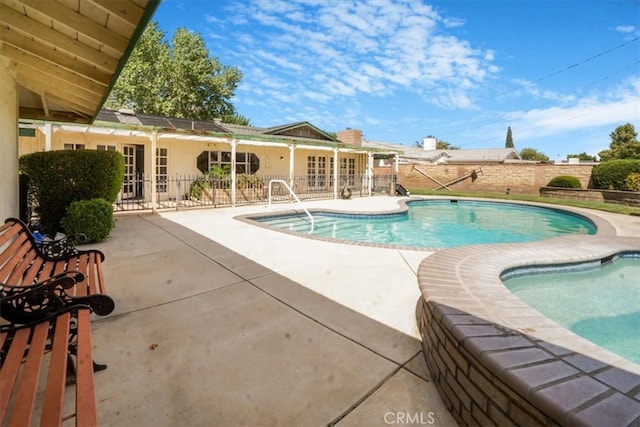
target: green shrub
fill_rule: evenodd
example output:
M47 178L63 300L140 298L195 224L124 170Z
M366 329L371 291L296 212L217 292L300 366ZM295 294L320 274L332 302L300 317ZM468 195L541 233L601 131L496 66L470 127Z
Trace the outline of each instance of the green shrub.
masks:
M640 173L640 159L621 159L617 160L612 160L600 163L593 168L591 178L593 188L600 189L623 190L625 189L625 181L628 176L633 173Z
M547 185L549 187L572 188L578 189L583 188L578 178L571 176L557 176L552 178Z
M39 152L25 155L20 158L20 168L22 172L29 176L30 181L37 191L38 197L37 213L39 214L42 227L50 234L57 232L60 228L61 221L71 203L75 201L100 198L112 203L116 200L124 179L124 158L122 154L114 151L80 150L65 150L59 151Z
M630 173L625 180L625 190L633 191L637 192L640 191L640 173Z
M191 185L189 189L189 198L194 201L200 199L204 191L211 189L210 182L206 176L202 176L195 179Z
M66 234L84 234L87 238L86 243L98 242L107 238L114 225L113 209L112 203L103 199L98 198L87 200L80 200L71 203L67 210L66 216L61 220Z
M237 188L242 188L240 189L249 188L253 188L260 189L264 187L264 179L258 175L246 174L239 174L236 179L236 184Z

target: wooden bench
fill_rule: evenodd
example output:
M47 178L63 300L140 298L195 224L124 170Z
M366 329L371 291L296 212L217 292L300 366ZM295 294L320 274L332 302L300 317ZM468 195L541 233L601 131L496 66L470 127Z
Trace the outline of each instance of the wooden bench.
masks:
M81 272L83 277L78 277L76 287L66 291L72 295L78 295L107 294L103 276L102 263L105 257L101 251L95 250L78 250L66 240L52 242L38 243L25 224L20 219L8 218L0 228L0 282L11 284L15 286L28 285L46 280L58 274L69 272Z
M113 302L108 296L96 294L83 297L68 297L67 291L77 286L76 273L64 273L40 283L32 285L10 286L0 283L0 314L4 318L7 313L14 318L0 326L0 425L29 426L38 418L40 426L58 426L75 415L76 426L97 426L97 413L94 380L94 368L91 333L91 312L98 314L108 314L105 310L113 310ZM75 382L75 405L65 401L65 386L70 382ZM76 410L70 414L64 414L71 406ZM14 320L20 317L29 321Z

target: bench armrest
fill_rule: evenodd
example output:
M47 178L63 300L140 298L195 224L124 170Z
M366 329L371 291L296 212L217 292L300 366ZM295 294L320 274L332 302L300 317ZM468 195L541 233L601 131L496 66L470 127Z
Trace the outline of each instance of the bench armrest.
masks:
M51 259L62 259L79 254L78 253L78 249L74 245L86 241L86 235L82 234L76 234L74 235L68 235L62 238L54 240L45 240L37 244L42 254Z
M76 306L86 306L98 315L105 315L111 313L116 305L108 295L97 294L88 296L74 297L67 294L66 290L74 286L78 280L82 280L82 273L70 272L55 276L43 282L27 286L13 286L0 283L0 316L13 326L27 324L40 321L68 308Z

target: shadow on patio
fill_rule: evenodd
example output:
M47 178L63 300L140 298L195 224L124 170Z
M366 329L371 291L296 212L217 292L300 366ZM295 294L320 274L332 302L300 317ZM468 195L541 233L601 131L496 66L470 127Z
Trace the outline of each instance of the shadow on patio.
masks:
M455 425L430 380L419 341L342 306L188 229L155 215L125 215L117 217L116 227L107 241L95 247L106 253L105 274L108 292L116 302L116 311L109 318L95 320L93 337L97 361L109 365L107 370L96 375L99 421L102 426L150 425L385 425L429 422L441 426Z

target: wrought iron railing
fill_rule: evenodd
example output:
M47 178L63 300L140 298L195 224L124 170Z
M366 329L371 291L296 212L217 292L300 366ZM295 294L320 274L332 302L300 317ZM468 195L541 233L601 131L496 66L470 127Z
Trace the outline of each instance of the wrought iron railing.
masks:
M353 196L368 196L368 178L364 175L350 175L340 176L338 180L338 189L334 192L333 177L320 175L306 175L294 176L291 183L288 177L281 175L259 175L237 175L235 195L237 205L267 202L268 194L268 182L274 179L283 180L291 184L293 190L301 200L334 198L343 188L348 187ZM230 177L218 178L206 178L202 175L188 175L180 174L160 179L156 182L155 209L161 210L202 207L228 206L232 204L232 186ZM152 185L150 175L137 175L124 185L114 205L115 211L149 210L154 207L151 195ZM396 175L374 175L372 181L372 192L387 192L390 183L395 183ZM288 191L275 187L272 195L273 201L288 201L291 197Z

